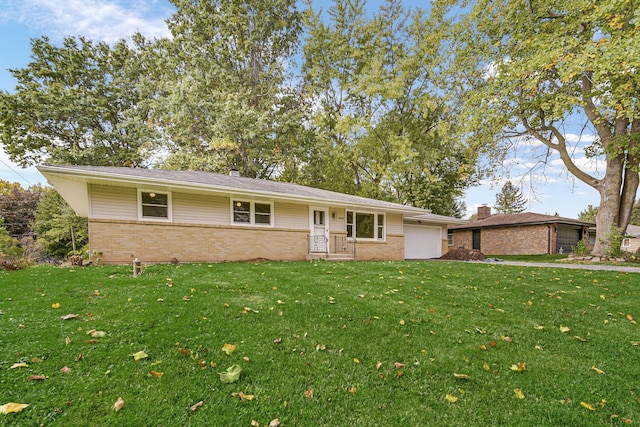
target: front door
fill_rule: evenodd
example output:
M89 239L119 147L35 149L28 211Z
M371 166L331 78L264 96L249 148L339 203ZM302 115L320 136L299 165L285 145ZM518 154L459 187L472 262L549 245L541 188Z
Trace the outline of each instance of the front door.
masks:
M329 213L327 208L318 208L310 207L310 238L309 245L310 243L309 252L320 252L324 253L328 252L329 232L328 218Z
M481 230L477 229L476 229L472 231L472 249L479 250L481 250Z

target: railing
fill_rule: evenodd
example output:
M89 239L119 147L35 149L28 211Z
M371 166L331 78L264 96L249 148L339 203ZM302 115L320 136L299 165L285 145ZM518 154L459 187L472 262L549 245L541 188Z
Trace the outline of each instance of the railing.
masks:
M332 253L338 254L349 255L355 259L356 255L356 239L350 237L344 236L334 236L333 246L332 249Z
M308 253L324 253L327 257L329 250L328 239L323 235L307 235L308 241Z

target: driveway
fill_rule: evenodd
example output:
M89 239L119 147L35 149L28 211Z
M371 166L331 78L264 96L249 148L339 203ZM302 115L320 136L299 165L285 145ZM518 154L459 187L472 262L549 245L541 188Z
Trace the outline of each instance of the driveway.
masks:
M600 271L613 271L633 273L640 273L640 267L636 267L624 265L587 264L556 263L521 262L515 261L490 260L488 261L470 261L474 262L502 265L508 265L530 267L562 268L569 269L576 269Z

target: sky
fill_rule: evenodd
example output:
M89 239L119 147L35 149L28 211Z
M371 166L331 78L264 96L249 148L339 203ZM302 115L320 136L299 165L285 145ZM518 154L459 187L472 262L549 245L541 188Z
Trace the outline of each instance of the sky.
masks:
M171 16L175 8L168 0L0 0L0 90L11 93L15 89L16 81L8 70L24 68L28 65L31 51L30 39L45 36L53 43L61 42L65 36L85 36L90 39L110 43L129 36L138 31L149 38L169 36L165 20ZM466 191L464 201L467 207L465 218L476 212L478 207L485 204L491 206L495 203L496 196L508 178L519 188L528 200L527 210L535 212L574 218L589 205L599 206L599 196L597 191L566 174L558 156L550 156L543 174L541 170L527 174L532 167L531 154L543 148L538 144L521 141L506 162L509 166L509 173L499 173L495 179L481 181L479 185ZM12 182L18 182L24 187L47 182L33 166L25 169L11 162L0 146L0 179ZM579 149L575 154L577 162L587 171L597 174L597 164L588 161ZM404 0L405 7L428 7L428 0ZM332 3L328 0L313 0L313 7L327 9ZM376 10L381 0L370 0L367 4L367 10ZM570 139L575 139L579 136L568 130L566 136Z

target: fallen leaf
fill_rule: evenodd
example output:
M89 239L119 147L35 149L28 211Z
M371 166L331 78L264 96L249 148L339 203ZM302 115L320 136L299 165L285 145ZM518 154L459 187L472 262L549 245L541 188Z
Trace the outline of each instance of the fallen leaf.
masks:
M118 411L122 409L125 405L125 401L120 397L118 397L116 401L111 407L112 410L117 412Z
M246 401L254 400L255 396L251 394L244 394L241 390L238 394L238 395L243 402Z
M597 373L601 375L605 374L605 372L600 369L596 368L598 367L592 366L591 369L595 371Z
M72 313L62 316L61 317L62 320L69 320L78 318L79 317L75 314L71 314Z
M65 344L68 345L71 343L71 339L67 336L65 339Z
M491 341L489 344L490 347L496 347L497 345L498 344L494 341Z
M483 368L485 371L489 371L490 369L490 367L488 363L486 362L483 363Z
M239 378L242 371L241 367L238 365L231 365L226 371L219 373L220 378L222 382L227 383L232 383L236 382Z
M246 362L249 362L250 360L250 358L246 356L244 358L243 356L243 360Z
M520 372L522 372L526 370L525 364L524 362L520 362L517 364L511 365L510 369L513 371Z
M559 328L559 329L561 333L566 333L570 331L570 328L562 325Z
M591 404L584 402L580 402L581 406L591 411L595 411L596 410Z
M405 364L397 362L394 362L394 367L397 369L405 367Z
M16 363L11 366L10 369L13 369L23 367L28 367L28 365L26 363L22 362L18 363Z
M59 372L66 373L70 373L71 371L71 369L69 367L65 366L59 370L61 371Z
M456 396L450 394L446 394L445 399L450 403L456 403L458 399Z
M94 344L99 343L99 340L95 339L89 339L91 340L86 340L85 343L90 344Z
M359 364L360 364L360 360L357 358L355 358L353 359L354 363Z
M382 365L382 362L380 361L378 361L375 366L376 366L376 370L379 370Z
M224 352L228 355L230 355L235 351L236 347L235 345L231 344L224 344L222 350Z
M310 388L304 392L304 396L307 398L312 398L313 396L313 390L314 389Z
M404 319L400 319L399 324L403 326L407 323L405 321Z
M503 341L511 343L512 342L512 338L508 336L501 336L501 338Z
M54 309L56 309L60 308L60 304L58 303L54 303L50 306Z
M260 423L254 420L251 421L251 426L254 427L260 427Z
M92 331L87 331L87 334L89 334L94 338L102 338L106 336L106 332L102 331L94 330L90 330Z
M481 345L479 346L480 350L485 351L487 350L487 347L485 345Z
M37 357L34 357L30 360L34 363L42 363L43 361L43 360Z
M453 373L454 377L458 379L469 379L469 376L467 374L463 374Z
M280 423L279 419L275 419L270 422L268 427L279 427Z
M29 381L42 381L46 379L47 378L43 375L31 375L26 379Z
M148 353L147 355L144 351L140 351L138 352L133 354L134 359L135 361L139 361L140 360L148 357Z
M190 407L190 409L192 412L196 412L203 404L203 401L200 401Z
M187 349L179 348L178 350L181 354L186 355L190 355L191 351Z
M24 409L30 405L28 404L24 404L18 403L10 402L8 403L0 406L0 414L5 414L21 412Z
M515 391L514 392L517 397L517 398L522 399L526 398L525 397L525 396L521 389L517 388L513 390Z
M149 376L155 377L159 378L162 377L163 373L162 372L154 371L156 370L152 370L149 372Z
M351 394L355 394L357 392L357 388L353 386L349 389L349 391Z
M274 343L278 344L282 342L282 338L276 338L278 339L274 339L273 342Z
M574 338L579 341L581 342L585 342L587 341L586 339L579 336L575 336Z
M188 296L183 296L182 299L184 301L189 301L190 299L190 297Z

